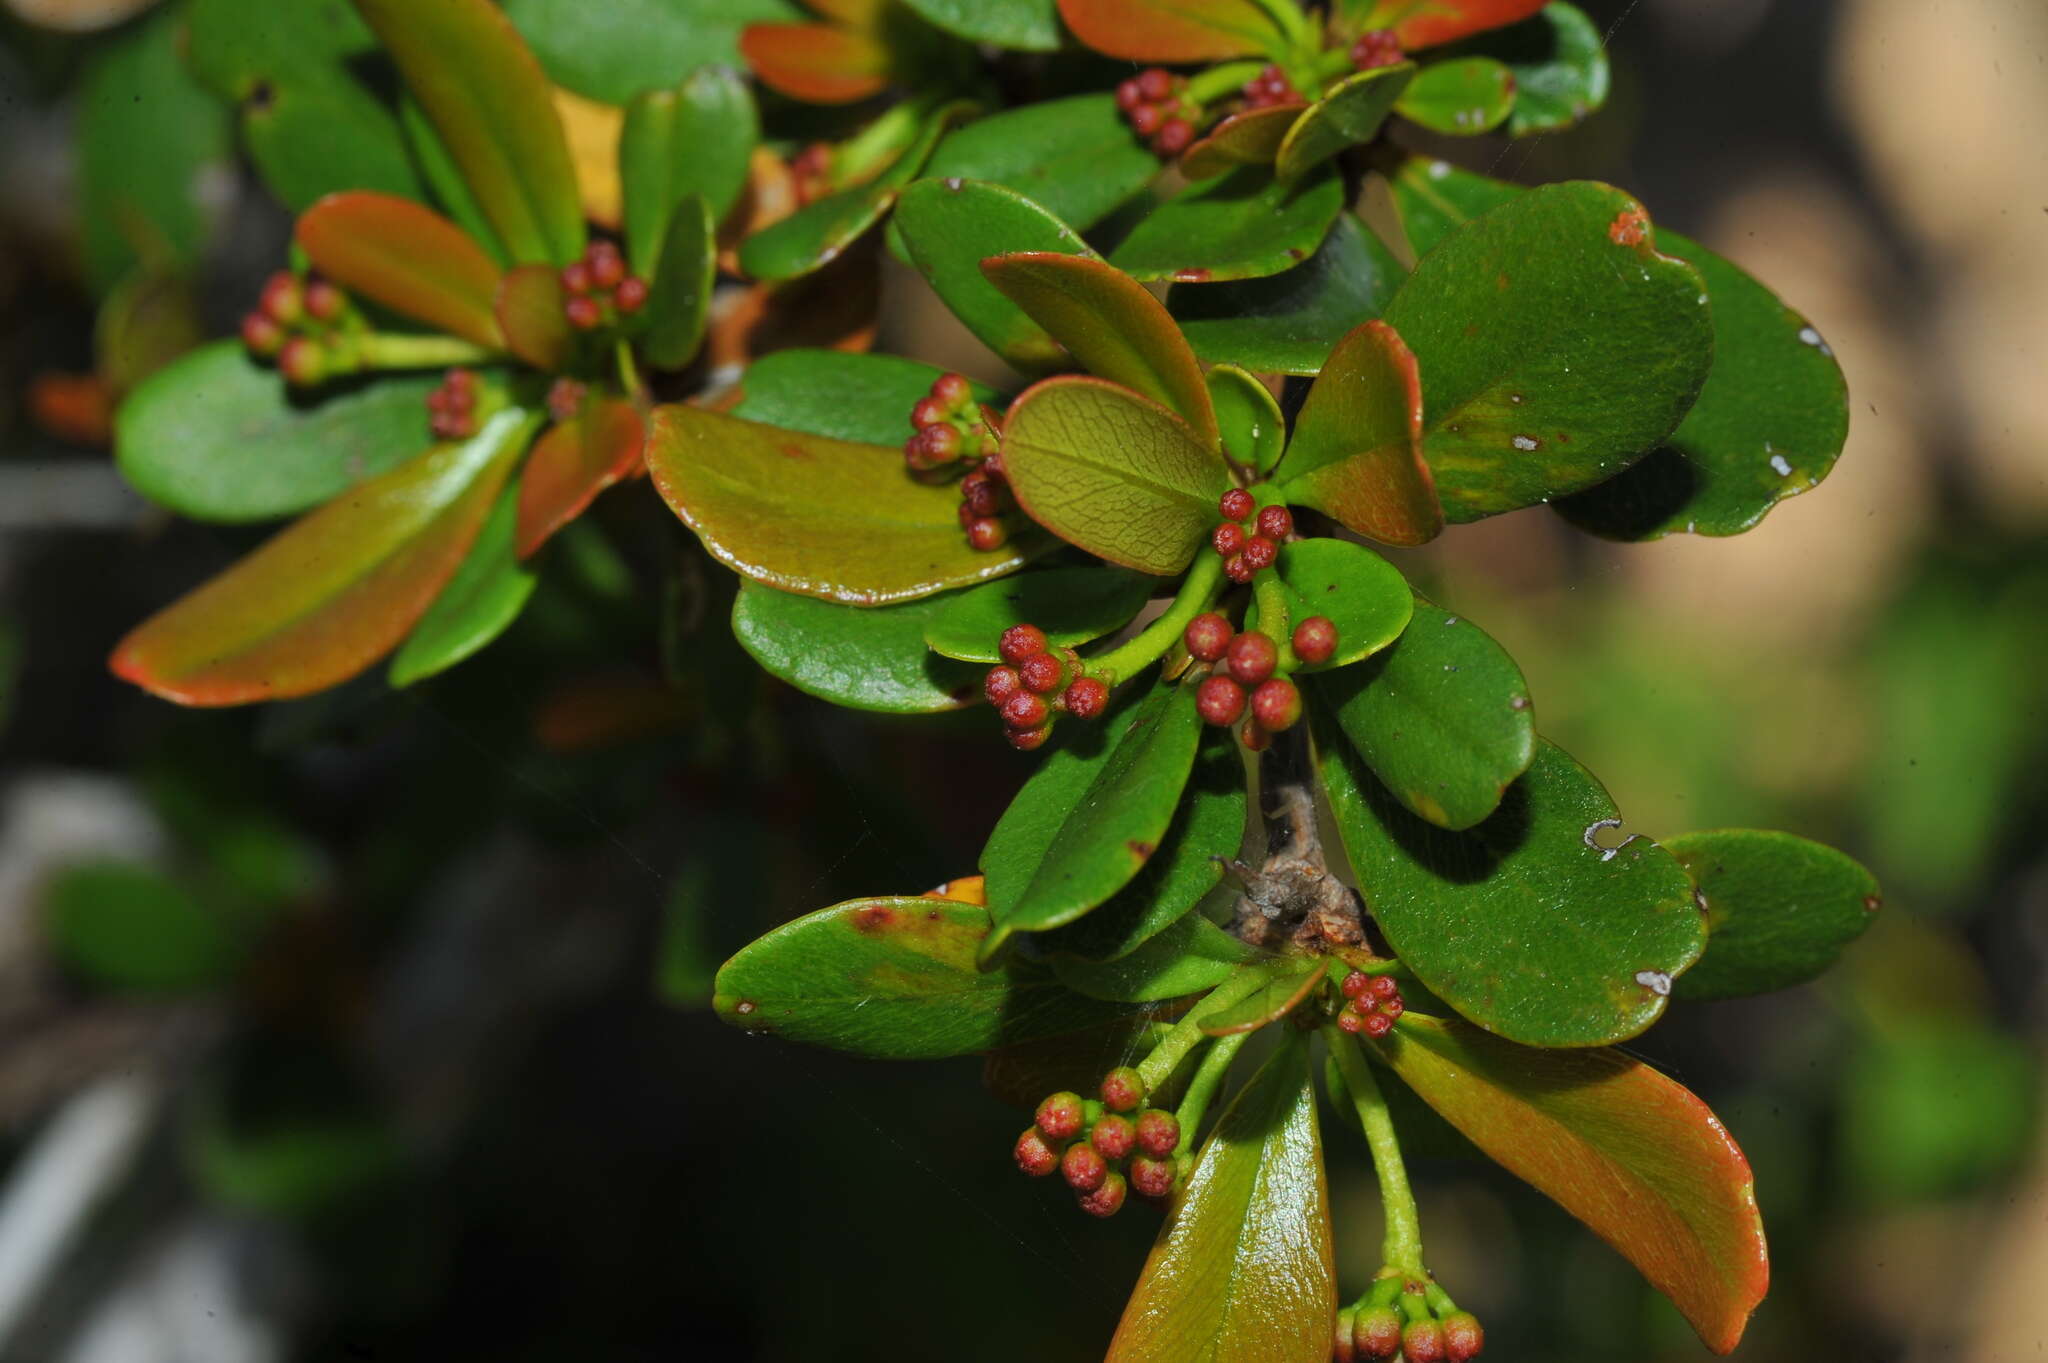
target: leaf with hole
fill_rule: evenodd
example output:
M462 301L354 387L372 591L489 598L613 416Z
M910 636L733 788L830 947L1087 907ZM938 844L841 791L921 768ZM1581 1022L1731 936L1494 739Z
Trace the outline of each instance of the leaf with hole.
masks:
M1185 190L1147 214L1111 253L1110 262L1136 279L1148 281L1218 282L1278 274L1306 260L1322 242L1345 205L1341 180L1332 173L1317 173L1298 180L1280 180L1264 166L1250 166Z
M1049 568L1021 573L948 596L929 615L922 642L944 657L991 665L1002 661L997 647L1004 630L1028 622L1043 630L1052 648L1081 645L1124 627L1163 583L1156 577L1106 565Z
M1301 406L1281 469L1287 499L1323 511L1348 529L1384 543L1409 546L1427 542L1442 530L1444 517L1422 449L1424 399L1415 357L1393 327L1374 319L1351 331L1332 351Z
M1211 363L1232 363L1257 373L1318 374L1333 346L1360 324L1377 316L1406 274L1384 243L1345 212L1309 259L1287 271L1263 278L1216 284L1174 284L1167 294L1167 305L1198 357Z

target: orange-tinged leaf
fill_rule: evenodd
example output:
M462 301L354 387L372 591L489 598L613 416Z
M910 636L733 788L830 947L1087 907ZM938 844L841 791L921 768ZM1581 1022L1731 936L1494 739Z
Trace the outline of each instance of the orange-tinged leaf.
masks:
M1505 1168L1544 1193L1606 1240L1677 1306L1711 1350L1731 1352L1769 1283L1768 1258L1748 1162L1725 1128L1701 1100L1677 1083L1614 1049L1533 1049L1501 1039L1463 1022L1409 1014L1379 1049L1395 1072L1443 1117Z
M1362 24L1363 29L1392 28L1404 49L1413 50L1448 43L1469 35L1514 23L1538 13L1548 0L1382 0Z
M1422 455L1423 396L1415 357L1391 326L1374 319L1355 328L1336 345L1306 397L1280 469L1288 498L1325 512L1351 530L1389 545L1419 545L1441 532L1444 521L1430 470Z
M851 28L873 28L890 0L803 0L805 7L822 17Z
M1178 63L1219 60L1259 54L1280 55L1286 48L1286 36L1254 0L1058 0L1061 17L1080 42L1105 55L1137 61Z
M118 644L109 662L114 673L172 701L190 705L226 705L304 695L345 681L373 663L404 638L462 563L535 422L528 414L510 409L492 418L478 435L465 443L441 445L357 487L295 523L219 576L143 623Z
M950 880L925 893L922 897L951 900L978 906L986 906L985 887L985 877L979 873Z
M1145 287L1113 266L1097 258L1053 252L1015 252L984 259L982 269L992 283L1050 333L1087 370L1162 403L1187 421L1200 439L1213 448L1221 444L1210 395L1195 355L1166 309Z
M1190 180L1208 179L1247 164L1271 163L1304 110L1299 106L1280 106L1241 111L1222 120L1205 136L1190 146L1180 160L1180 170Z
M887 47L873 34L822 24L754 24L741 31L740 50L761 81L781 93L808 103L851 103L882 91L888 84L892 57Z
M506 344L494 308L501 271L479 245L456 224L413 201L371 191L346 191L322 197L299 217L294 237L318 271L344 288L456 336L493 348Z
M1336 1298L1327 1189L1305 1039L1293 1034L1239 1094L1202 1149L1198 1164L1155 1244L1109 1349L1106 1363L1324 1363L1329 1357Z
M529 557L559 529L581 515L598 493L640 468L645 441L645 422L634 404L613 397L590 400L575 418L552 427L536 444L521 474L515 543L519 557Z
M494 312L506 346L521 359L546 373L557 373L566 367L574 347L574 334L563 311L566 298L558 270L543 264L526 264L505 272L494 294Z

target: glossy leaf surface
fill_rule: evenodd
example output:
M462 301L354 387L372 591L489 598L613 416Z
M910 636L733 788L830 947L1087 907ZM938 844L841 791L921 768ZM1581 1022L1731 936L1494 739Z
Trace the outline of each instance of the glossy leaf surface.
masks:
M1366 664L1333 675L1319 683L1352 745L1389 791L1410 810L1433 824L1454 829L1470 828L1495 810L1505 789L1533 760L1537 743L1526 681L1508 653L1473 623L1417 599L1407 628L1391 649Z
M1156 400L1188 422L1201 442L1213 446L1217 439L1214 416L1199 365L1173 320L1156 298L1128 275L1101 260L1065 254L1022 252L993 257L982 264L988 279L1050 333L1087 371Z
M873 33L815 23L751 25L741 32L740 50L760 80L778 92L805 103L828 104L851 103L881 92L888 85L892 64L889 48Z
M893 221L908 256L954 315L1002 358L1028 373L1061 367L1067 353L1013 301L998 290L981 271L981 260L998 252L1019 250L1094 256L1077 232L1017 192L997 185L961 179L923 179L903 191Z
M853 900L790 922L750 944L719 971L713 1003L721 1018L744 1029L872 1057L899 1059L935 1058L963 1054L1073 1031L1119 1015L1127 1010L1074 995L1042 967L1012 960L991 971L977 968L976 952L988 930L989 912L977 906L934 898L898 897Z
M1244 166L1272 165L1281 146L1303 112L1298 104L1245 110L1229 115L1186 150L1177 166L1188 180L1204 180Z
M495 293L494 312L505 346L520 359L544 373L556 373L568 366L576 340L563 310L567 295L561 284L559 272L551 266L535 263L513 267L500 278Z
M904 473L901 447L863 444L772 427L675 403L655 410L648 445L648 464L659 493L720 561L749 578L779 589L864 606L907 600L1005 575L1021 566L1034 546L1016 541L986 554L969 547L957 520L958 489L915 482Z
M521 559L531 556L558 530L581 514L601 490L639 471L647 432L644 418L634 404L614 397L589 399L571 420L554 425L536 444L519 477L517 551Z
M925 645L924 634L933 616L950 598L941 596L866 610L780 591L743 580L732 609L734 636L761 667L808 694L851 708L892 713L927 713L955 709L980 700L982 669L934 655Z
M1306 260L1323 240L1344 206L1343 186L1334 174L1320 174L1296 181L1277 180L1265 167L1249 167L1189 188L1148 213L1110 255L1110 262L1136 279L1151 281L1218 282L1278 274Z
M1334 347L1301 407L1281 470L1287 499L1321 510L1349 529L1384 543L1408 546L1425 543L1441 531L1444 517L1422 449L1424 399L1415 357L1392 326L1377 320L1361 324Z
M1286 957L1271 963L1271 977L1254 993L1235 1003L1203 1014L1200 1030L1211 1036L1237 1035L1255 1031L1284 1019L1306 1003L1323 979L1323 962L1317 957Z
M1426 987L1474 1023L1530 1046L1590 1046L1622 1041L1640 1033L1662 1013L1675 977L1700 957L1705 932L1684 871L1668 852L1640 836L1609 846L1598 841L1620 824L1612 802L1596 780L1560 749L1545 743L1491 816L1467 830L1451 832L1419 819L1396 802L1347 744L1325 741L1319 754L1325 789L1361 892L1395 952Z
M1345 10L1366 10L1365 18L1356 25L1362 29L1392 28L1403 47L1411 50L1443 44L1479 32L1517 22L1543 9L1544 0L1382 0L1369 6L1354 0L1339 0Z
M1013 932L1053 929L1079 918L1124 888L1153 858L1167 832L1193 766L1201 728L1191 691L1167 685L1121 703L1102 721L1084 726L1069 721L1069 736L1023 786L995 828L980 858L993 927L982 949L982 961L993 960Z
M1169 291L1166 304L1198 356L1209 363L1234 363L1254 372L1312 375L1318 372L1333 346L1362 322L1375 318L1405 276L1400 264L1377 238L1348 213L1340 214L1328 235L1308 260L1276 276L1218 284L1175 284Z
M672 214L690 193L702 195L715 221L723 217L746 186L750 154L759 135L758 116L751 93L738 74L723 67L696 70L674 88L643 93L628 104L618 149L627 253L634 272L647 280L657 278L661 252Z
M1290 1038L1241 1091L1206 1142L1186 1190L1171 1210L1111 1344L1106 1363L1321 1363L1329 1358L1331 1325L1337 1305L1326 1180L1305 1039Z
M935 367L894 356L800 349L768 354L749 368L743 379L743 399L734 409L734 414L755 421L852 441L899 446L913 431L908 414L943 372ZM995 394L981 385L973 386L977 402L990 402Z
M1106 566L1078 566L1021 573L947 597L930 612L923 636L924 645L945 657L986 664L1001 662L998 645L1002 633L1013 625L1030 622L1042 629L1053 648L1082 644L1111 633L1127 624L1154 592L1166 584L1149 575Z
M1345 150L1372 141L1417 73L1413 64L1405 62L1367 70L1343 79L1304 111L1289 129L1275 155L1276 172L1283 179L1293 180Z
M1293 625L1312 615L1329 618L1339 631L1336 650L1328 661L1309 671L1343 667L1378 652L1402 637L1414 607L1413 594L1398 569L1367 548L1334 538L1320 537L1292 541L1281 548L1278 571L1287 595Z
M546 261L565 266L580 254L585 240L579 192L562 126L541 68L504 15L486 0L354 0L356 7L398 67L408 89L432 123L497 236L516 261Z
M1264 955L1195 911L1189 911L1124 956L1100 961L1065 955L1053 956L1051 966L1060 979L1075 991L1098 999L1127 1002L1156 1002L1183 997L1219 986L1242 966L1262 960ZM1048 935L1049 940L1071 930L1071 927Z
M668 221L658 272L654 277L645 307L646 322L639 346L647 361L656 368L678 369L693 360L704 340L716 275L716 227L707 200L693 192L676 205Z
M1416 256L1426 254L1453 231L1491 209L1512 201L1525 192L1525 187L1472 173L1445 161L1407 158L1391 176L1394 200L1405 233Z
M1483 38L1484 51L1506 63L1515 80L1515 104L1506 127L1513 137L1569 127L1604 106L1609 91L1610 75L1603 38L1598 26L1581 10L1570 3L1547 3L1536 18Z
M1217 365L1206 376L1225 454L1234 461L1263 475L1276 467L1285 451L1288 434L1285 418L1273 394L1252 374L1234 365Z
M1278 55L1284 48L1286 36L1254 0L1059 0L1059 12L1068 27L1083 44L1107 56L1146 62L1180 63L1217 60L1260 54Z
M1087 230L1148 185L1159 173L1158 158L1137 140L1109 94L1087 94L1034 103L996 113L946 134L921 172L929 178L981 180L1013 189L1077 230Z
M299 217L293 237L318 271L341 287L478 345L495 348L506 344L495 310L501 270L482 249L453 222L410 200L360 190L327 196Z
M1711 324L1701 277L1692 267L1655 252L1641 205L1617 189L1592 182L1570 182L1528 191L1466 225L1424 256L1383 314L1413 351L1425 376L1425 450L1447 518L1457 523L1535 503L1611 478L1675 428L1703 384L1712 355Z
M387 374L368 384L307 399L291 393L272 368L251 360L239 342L225 339L200 348L151 376L119 407L115 423L115 457L121 474L138 492L172 511L198 520L229 522L266 520L306 510L418 453L426 430L425 399L439 378Z
M144 622L119 643L109 663L116 674L170 700L189 705L225 705L306 695L352 677L390 650L413 628L465 559L532 425L516 410L499 413L468 443L438 446L336 499L277 535L219 576Z
M644 92L671 88L681 74L711 65L740 66L739 34L747 24L793 20L805 15L795 0L603 0L505 0L504 7L553 80L592 99L623 105Z
M1005 418L1002 451L1004 471L1019 505L1037 522L1077 547L1142 573L1167 574L1183 569L1216 520L1216 503L1229 481L1221 455L1199 443L1185 424L1166 409L1114 384L1081 375L1046 380L1020 396Z
M1676 994L1685 999L1710 999L1766 992L1803 983L1822 974L1874 919L1881 904L1877 882L1867 869L1833 848L1779 831L1724 830L1686 834L1663 843L1693 879L1707 924L1707 951L1698 964L1677 980Z
M520 561L515 542L518 513L518 490L509 487L500 492L467 556L391 659L386 675L390 686L401 689L445 670L479 651L514 623L538 582L537 573Z
M1516 1045L1459 1023L1409 1015L1379 1048L1397 1074L1475 1145L1597 1232L1676 1305L1711 1350L1731 1352L1768 1284L1768 1258L1748 1162L1719 1120L1696 1096L1655 1070L1614 1050L1542 1050Z
M1061 36L1055 0L903 0L907 7L935 26L965 40L1014 50L1051 51L1058 47Z
M1515 103L1515 76L1503 63L1485 57L1469 57L1433 63L1423 68L1402 93L1394 107L1403 116L1434 131L1457 135L1475 135L1489 131L1506 121Z

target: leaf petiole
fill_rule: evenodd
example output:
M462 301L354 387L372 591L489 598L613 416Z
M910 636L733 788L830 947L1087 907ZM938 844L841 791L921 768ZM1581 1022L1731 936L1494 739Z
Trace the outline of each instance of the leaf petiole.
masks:
M1155 1091L1164 1084L1192 1050L1209 1039L1200 1029L1204 1017L1247 998L1265 985L1271 973L1263 967L1247 967L1216 987L1182 1017L1137 1067L1148 1091Z
M1252 1034L1244 1031L1217 1039L1204 1056L1175 1114L1181 1133L1176 1155L1184 1155L1193 1148L1200 1125L1238 1052Z
M1088 673L1114 685L1160 658L1179 640L1188 622L1210 606L1222 579L1222 561L1216 554L1198 551L1175 598L1167 610L1135 636L1103 654L1083 660Z
M1430 1279L1424 1264L1419 1214L1405 1169L1405 1165L1390 1114L1367 1060L1352 1038L1331 1024L1322 1028L1325 1041L1335 1061L1367 1139L1380 1187L1384 1209L1385 1233L1382 1255L1384 1264L1425 1283Z
M424 369L479 364L499 358L499 352L451 336L366 332L351 339L358 368L381 370Z

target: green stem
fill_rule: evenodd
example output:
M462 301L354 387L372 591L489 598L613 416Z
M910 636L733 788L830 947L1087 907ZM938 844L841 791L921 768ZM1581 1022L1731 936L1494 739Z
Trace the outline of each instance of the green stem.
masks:
M502 353L457 338L445 336L367 332L354 339L359 368L383 370L434 368L478 364L500 358Z
M1419 1216L1390 1114L1370 1066L1354 1039L1333 1025L1323 1027L1324 1040L1335 1058L1367 1140L1380 1186L1385 1216L1384 1263L1421 1281L1429 1281L1424 1262Z
M1312 72L1317 85L1354 73L1349 49L1347 45L1318 54L1308 65L1307 69Z
M1203 106L1234 94L1263 70L1266 63L1259 61L1239 61L1216 66L1189 78L1185 93L1188 99Z
M619 380L628 399L637 401L644 395L644 387L640 379L629 342L621 337L615 343L615 358Z
M1151 664L1166 653L1182 635L1188 622L1210 606L1222 579L1222 561L1216 554L1206 551L1206 545L1198 550L1172 606L1138 634L1104 654L1083 660L1087 673L1113 685Z
M1271 973L1264 969L1243 969L1216 987L1176 1023L1139 1065L1138 1069L1148 1092L1160 1089L1190 1051L1209 1038L1200 1029L1202 1017L1219 1009L1229 1007L1254 993L1268 981Z
M1217 1039L1203 1058L1175 1115L1180 1128L1180 1142L1175 1153L1182 1156L1192 1149L1198 1129L1236 1054L1251 1035L1248 1031Z

